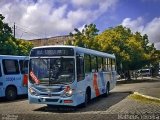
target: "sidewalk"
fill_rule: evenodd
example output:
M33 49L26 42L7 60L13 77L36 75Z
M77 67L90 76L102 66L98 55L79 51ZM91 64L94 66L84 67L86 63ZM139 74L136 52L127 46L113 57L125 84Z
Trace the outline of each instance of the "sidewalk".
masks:
M155 78L151 77L143 77L143 79L141 78L136 79L138 80L133 80L127 81L123 79L117 81L119 85L120 84L129 84L134 83L149 82L157 82L157 84L154 88L150 87L152 88L143 88L133 91L134 92L138 93L147 97L150 98L148 97L155 99L153 98L158 99L160 100L160 78L158 77L153 77Z

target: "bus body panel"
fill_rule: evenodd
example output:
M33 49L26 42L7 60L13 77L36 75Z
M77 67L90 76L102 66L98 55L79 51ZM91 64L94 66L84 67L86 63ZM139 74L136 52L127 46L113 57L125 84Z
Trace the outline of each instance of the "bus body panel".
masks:
M5 97L5 93L8 86L13 86L15 87L17 91L17 95L27 94L28 93L28 89L26 85L25 87L23 84L23 80L24 74L21 73L20 68L19 61L22 60L28 60L28 57L26 56L18 56L4 55L0 55L0 64L1 68L0 69L1 69L0 84L0 97ZM4 73L4 69L2 61L4 60L14 60L18 61L19 73L17 74L8 74L8 75Z
M62 97L64 90L65 85L61 85L47 86L48 87L44 86L40 86L39 88L37 87L33 87L30 83L28 84L31 88L31 85L36 91L38 95L37 96L35 95L31 95L29 91L28 90L28 95L29 103L45 104L50 105L50 104L53 105L51 104L56 105L61 105L76 106L78 105L77 100L78 102L76 91L74 91L74 94L70 97ZM71 100L74 102L70 103L64 103L65 100ZM52 91L56 91L57 92L52 92ZM74 88L75 90L75 87L71 87ZM44 91L46 90L49 92ZM74 83L71 85L72 86Z
M61 105L72 106L76 106L80 104L84 103L85 99L85 95L87 88L90 88L91 92L91 99L92 99L99 96L100 95L104 94L106 91L106 87L108 82L110 86L110 90L111 90L115 87L116 81L116 71L114 70L111 71L100 72L94 71L96 72L85 73L85 75L83 79L79 80L77 78L77 74L76 74L74 82L70 84L64 85L53 85L45 86L37 85L37 86L33 84L29 81L28 87L28 91L29 103L45 104L50 105ZM43 46L41 47L36 47L32 49L32 50L44 48L55 48L59 47L74 48L75 54L74 56L76 56L76 52L80 52L82 53L94 55L105 56L110 58L115 59L115 56L113 55L107 54L100 52L96 52L93 50L89 50L84 48L69 46ZM66 86L70 86L73 91L73 92L72 96L68 97L63 97L63 92L64 94L65 89L61 89L63 90L56 92L52 89L61 88L65 88ZM56 58L56 56L45 56L45 57L42 55L42 57L41 56L35 57L37 56L30 56L30 59L34 59L40 57L42 58ZM50 91L49 92L41 90L43 89L47 89ZM66 58L66 56L61 56L62 58ZM40 89L36 87L38 86L41 88ZM75 66L75 69L77 69L77 66ZM31 91L33 92L31 95ZM43 53L40 51L41 54ZM77 72L76 70L75 73Z
M54 92L50 94L59 94L59 96L54 97L56 96L50 97L49 94L50 93L40 92L40 94L46 94L46 96L35 96L31 95L29 91L28 90L29 98L29 102L31 103L46 104L63 105L72 106L76 106L83 103L85 99L85 94L87 87L90 87L91 89L91 99L92 99L99 96L100 95L104 94L106 88L107 82L109 82L111 86L110 85L110 90L114 88L115 87L111 84L114 84L115 80L114 78L113 80L110 72L102 73L98 72L100 73L92 73L86 76L84 80L79 81L74 89L75 89L74 94L70 97L64 98L60 96L63 92ZM98 77L96 78L97 84L97 89L95 89L95 85L94 85L93 81L95 75ZM43 100L45 99L49 99L55 101L53 100L58 99L56 102L47 102ZM64 100L73 100L73 103L64 103ZM60 86L55 86L60 88L62 86L58 85ZM97 91L99 91L99 94L96 94ZM104 80L104 78L106 78L105 81ZM103 79L102 77L103 75ZM103 80L104 82L102 82ZM73 86L75 86L74 84ZM48 88L47 86L46 88ZM61 101L63 102L60 102Z
M17 75L5 75L4 80L3 78L4 84L3 88L4 87L5 90L8 86L12 86L11 85L16 87L17 91L17 93L18 95L27 94L28 90L27 86L23 86L23 75L21 74Z

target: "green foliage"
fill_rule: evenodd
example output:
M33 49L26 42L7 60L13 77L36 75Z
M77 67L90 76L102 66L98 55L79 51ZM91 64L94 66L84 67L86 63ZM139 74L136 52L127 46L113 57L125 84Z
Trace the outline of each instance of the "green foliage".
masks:
M139 32L133 33L132 33L130 29L122 26L117 26L117 27L109 29L106 30L97 37L100 47L104 52L114 53L116 55L117 59L117 63L119 70L122 63L122 65L124 70L133 70L138 69L142 67L147 64L151 63L152 59L151 55L152 56L155 52L154 44L150 45L149 44L148 36L147 35L143 35L143 37Z
M30 50L33 48L33 44L31 42L20 39L17 39L17 45L18 49L17 53L18 51L18 55L27 55L25 56L29 55Z
M84 30L83 28L82 32L77 29L75 29L75 33L69 33L72 37L72 39L67 41L66 45L72 45L89 48L105 52L112 54L115 54L117 59L117 66L118 70L126 71L140 69L141 67L155 63L157 63L160 57L160 52L155 50L154 44L149 44L148 36L146 34L142 36L139 32L133 33L132 33L130 29L122 26L121 25L114 28L111 28L106 30L100 34L98 35L99 30L98 30L94 24L88 24L90 25L85 25Z
M14 38L12 34L12 30L11 29L8 25L8 24L3 22L4 18L1 13L0 16L0 54L3 55L28 55L30 50L33 46L31 43L23 40L19 40Z
M72 45L82 47L94 49L98 49L99 47L98 48L98 43L96 37L98 34L99 30L97 29L95 24L88 24L90 25L85 25L84 30L83 28L82 32L80 31L76 28L74 29L75 31L74 35L73 33L70 33L71 37L72 35L72 40L69 40L65 43L68 45Z

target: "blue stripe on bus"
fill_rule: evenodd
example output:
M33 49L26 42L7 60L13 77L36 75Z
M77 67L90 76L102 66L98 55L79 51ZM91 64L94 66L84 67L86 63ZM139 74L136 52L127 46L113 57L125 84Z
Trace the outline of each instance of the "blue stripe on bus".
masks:
M102 92L106 91L105 90L105 82L103 74L103 72L99 72L100 78L102 80L100 80L102 84L103 87Z

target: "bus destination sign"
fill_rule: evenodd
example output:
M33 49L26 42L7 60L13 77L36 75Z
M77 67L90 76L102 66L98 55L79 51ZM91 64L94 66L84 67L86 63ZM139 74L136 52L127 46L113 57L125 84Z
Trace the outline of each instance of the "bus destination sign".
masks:
M29 55L33 57L34 55L35 57L38 56L73 56L74 55L74 51L73 48L42 48L38 49L34 49L31 51L31 55Z

